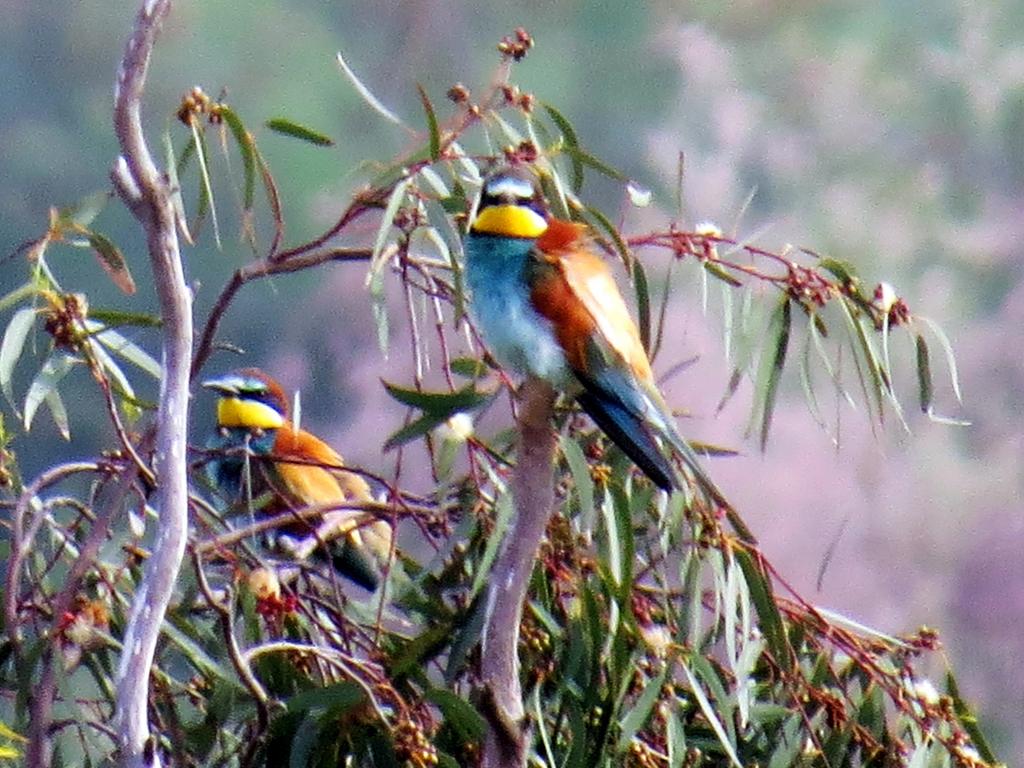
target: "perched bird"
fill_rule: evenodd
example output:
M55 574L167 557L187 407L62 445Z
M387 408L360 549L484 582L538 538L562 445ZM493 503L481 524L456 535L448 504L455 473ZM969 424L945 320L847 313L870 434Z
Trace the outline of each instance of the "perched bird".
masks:
M290 424L287 400L280 385L264 372L250 367L203 383L204 387L217 391L217 433L207 444L213 455L206 466L206 476L230 505L243 506L267 493L271 500L260 512L272 514L315 506L372 501L370 489L363 477L343 469L343 458L321 439ZM314 530L337 545L336 535L342 533L340 551L331 551L332 561L343 574L367 589L374 590L379 577L373 560L384 561L390 556L392 532L390 525L381 519L356 528L361 513L350 510L327 510L321 519L299 522L286 528L288 535L305 539L291 545L292 554L304 558L317 546Z
M551 217L533 171L521 166L499 168L484 180L477 209L465 240L465 279L470 292L470 307L485 342L499 362L520 373L535 376L572 395L596 423L659 488L668 491L682 486L680 477L664 450L676 452L707 495L725 506L724 497L703 470L693 449L677 432L672 415L657 388L641 338L610 272L594 247L585 225Z

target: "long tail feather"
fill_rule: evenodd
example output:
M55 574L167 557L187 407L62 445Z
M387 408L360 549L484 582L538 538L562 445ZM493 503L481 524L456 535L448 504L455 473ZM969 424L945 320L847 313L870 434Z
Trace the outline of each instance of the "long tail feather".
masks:
M617 446L660 488L668 492L681 487L677 474L644 423L620 403L603 396L598 392L585 390L576 398L583 409Z
M331 564L339 573L358 585L372 592L376 589L379 583L379 575L371 555L363 550L348 535L330 542L329 548Z

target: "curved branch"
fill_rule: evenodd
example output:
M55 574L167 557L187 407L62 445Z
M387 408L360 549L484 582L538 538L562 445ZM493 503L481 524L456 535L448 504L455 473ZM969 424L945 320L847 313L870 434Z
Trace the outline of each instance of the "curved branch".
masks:
M536 559L554 503L553 467L555 436L551 424L554 408L555 392L547 382L530 377L521 388L521 406L518 418L519 446L512 484L515 509L514 522L506 534L504 544L491 575L488 589L486 622L482 640L481 671L484 685L485 713L490 725L485 744L483 765L487 768L518 768L525 765L529 741L519 676L518 643L523 604Z
M149 678L161 626L183 560L187 536L188 491L186 451L192 334L191 296L184 279L171 194L166 175L159 171L147 147L141 124L141 104L150 57L159 28L170 9L170 0L143 0L117 74L113 121L121 152L111 175L116 189L145 230L163 324L163 365L154 464L158 484L156 495L160 515L151 558L147 561L144 576L137 590L126 629L117 677L116 724L123 767L160 766L160 759L151 736L148 721Z
M337 248L308 254L297 255L285 261L264 260L250 264L237 270L221 291L207 320L194 356L191 373L193 379L208 359L213 349L213 342L222 317L236 294L248 282L273 275L291 273L332 261L369 261L372 255L372 250L363 248Z

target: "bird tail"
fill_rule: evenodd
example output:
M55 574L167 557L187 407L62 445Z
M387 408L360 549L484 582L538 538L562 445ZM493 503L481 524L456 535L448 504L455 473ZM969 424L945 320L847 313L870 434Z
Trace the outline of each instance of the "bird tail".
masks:
M660 448L649 428L639 417L618 400L605 396L599 391L586 389L576 397L582 408L619 448L661 489L667 492L682 488L679 476Z
M328 548L331 564L339 573L353 582L371 592L375 591L379 583L379 574L373 557L367 552L349 534L331 541Z

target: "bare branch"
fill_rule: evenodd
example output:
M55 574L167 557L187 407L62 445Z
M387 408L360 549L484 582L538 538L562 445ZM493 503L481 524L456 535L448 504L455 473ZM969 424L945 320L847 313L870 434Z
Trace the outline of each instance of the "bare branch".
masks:
M518 643L523 604L534 565L554 502L553 467L555 439L551 424L555 393L547 382L531 377L522 386L519 418L519 448L513 483L514 519L491 575L487 597L487 617L482 642L482 673L486 706L485 714L490 723L485 745L483 765L487 768L519 768L524 765L529 742L519 676Z
M158 482L157 501L160 513L153 551L135 597L125 634L118 674L116 718L122 766L157 766L161 763L148 724L149 678L160 630L186 548L188 498L186 448L192 333L191 297L184 278L176 230L172 195L166 176L159 171L147 147L141 124L141 104L150 56L159 27L170 8L170 0L145 0L136 18L135 28L128 42L118 72L115 93L114 126L122 153L116 162L112 177L119 193L145 230L163 322L163 367L154 466Z

